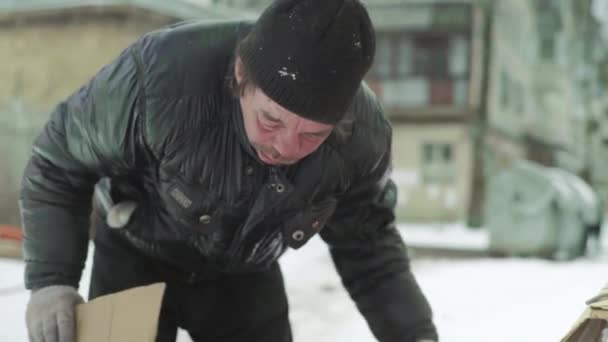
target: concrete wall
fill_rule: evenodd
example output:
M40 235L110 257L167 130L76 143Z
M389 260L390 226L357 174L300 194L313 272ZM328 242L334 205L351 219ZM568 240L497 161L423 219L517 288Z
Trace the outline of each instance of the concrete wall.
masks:
M22 172L29 157L32 142L39 133L53 107L86 82L105 64L109 62L139 36L145 32L167 24L174 20L166 17L130 11L124 12L105 13L99 11L95 13L59 12L49 18L39 14L34 20L26 16L13 20L6 20L0 23L0 108L0 223L19 224L17 200Z
M28 111L49 111L49 105L54 104L66 97L91 77L105 64L110 61L122 50L143 33L168 23L167 18L143 18L139 16L116 17L103 15L97 16L85 15L80 17L75 14L73 18L67 18L62 21L38 21L31 23L20 21L0 27L0 50L2 63L0 65L0 108L11 108L16 101L21 103Z
M473 146L468 126L464 124L444 124L408 125L394 125L393 152L394 167L393 178L399 189L397 216L400 221L462 221L466 220L467 211L471 188L471 173L473 153ZM435 144L447 144L451 146L451 162L443 167L440 172L444 172L445 181L436 181L425 179L425 151L424 144Z

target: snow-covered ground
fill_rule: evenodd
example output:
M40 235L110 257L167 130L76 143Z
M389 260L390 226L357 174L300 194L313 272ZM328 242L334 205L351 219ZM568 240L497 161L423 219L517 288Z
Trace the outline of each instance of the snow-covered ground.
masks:
M453 342L526 342L558 341L569 328L584 308L584 301L594 295L608 280L608 257L600 255L595 257L557 263L537 259L428 257L412 259L412 267L434 310L442 341ZM291 317L296 341L333 342L337 341L370 342L375 340L340 284L322 241L316 238L298 252L290 251L282 260L291 306ZM14 342L27 341L23 317L28 294L22 287L23 263L15 260L0 259L0 341ZM483 231L471 231L458 226L409 226L400 227L405 240L412 245L426 245L473 249L483 249L487 243L487 238ZM81 288L88 288L88 267ZM182 342L190 341L183 332L178 340Z

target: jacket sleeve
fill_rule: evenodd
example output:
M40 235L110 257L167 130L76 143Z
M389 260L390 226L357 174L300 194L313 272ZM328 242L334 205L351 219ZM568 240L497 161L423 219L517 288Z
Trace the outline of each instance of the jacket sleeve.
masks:
M24 172L19 202L24 233L25 284L28 289L60 284L78 286L87 252L92 195L95 183L103 176L122 175L141 165L142 147L140 128L140 85L135 57L136 45L125 49L118 58L103 68L85 85L58 105L53 111L43 130L34 143L32 153Z
M387 149L360 171L356 181L339 201L338 207L327 227L321 231L322 238L328 243L333 261L345 287L368 323L373 333L380 342L412 342L423 339L437 340L437 333L432 320L431 308L411 272L405 246L395 226L394 219L394 209L397 189L388 176L390 167L390 136Z

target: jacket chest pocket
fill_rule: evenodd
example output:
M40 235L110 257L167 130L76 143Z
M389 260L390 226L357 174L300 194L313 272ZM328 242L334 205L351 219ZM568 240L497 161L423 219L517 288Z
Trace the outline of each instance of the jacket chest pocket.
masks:
M201 187L194 184L189 184L178 178L175 178L171 180L163 183L162 188L161 195L171 216L176 220L188 228L203 232L211 232L220 226L220 219L222 215L221 206L218 199L212 193L201 190Z
M337 200L333 198L329 198L322 201L314 203L307 207L307 208L285 222L283 228L283 234L288 246L294 249L298 249L305 244L316 234L321 231L336 209Z

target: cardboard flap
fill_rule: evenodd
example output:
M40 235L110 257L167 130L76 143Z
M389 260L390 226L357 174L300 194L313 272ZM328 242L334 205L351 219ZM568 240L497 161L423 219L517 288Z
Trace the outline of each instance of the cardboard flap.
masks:
M590 324L591 320L603 320L608 321L608 292L605 287L599 294L587 301L588 307L575 323L568 333L562 340L562 342L572 342L585 341L585 337L581 337L586 324Z
M604 297L593 301L588 302L588 305L592 308L594 309L608 311L608 297Z
M97 298L87 303L78 305L76 311L76 325L77 342L154 342L156 338L159 315L163 296L166 285L162 283L150 285L131 289Z
M600 292L600 293L586 302L591 308L603 310L608 310L608 288L604 287Z

